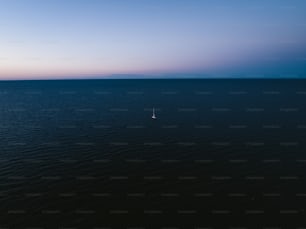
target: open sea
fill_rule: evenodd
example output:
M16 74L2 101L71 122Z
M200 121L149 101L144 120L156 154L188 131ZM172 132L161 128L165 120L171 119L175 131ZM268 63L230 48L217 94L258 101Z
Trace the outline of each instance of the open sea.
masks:
M0 228L15 228L40 229L44 228L71 229L81 228L92 229L212 229L216 228L243 229L261 228L265 229L306 228L306 80L241 80L237 79L199 80L89 80L35 81L0 81ZM156 120L151 119L153 107L157 116Z

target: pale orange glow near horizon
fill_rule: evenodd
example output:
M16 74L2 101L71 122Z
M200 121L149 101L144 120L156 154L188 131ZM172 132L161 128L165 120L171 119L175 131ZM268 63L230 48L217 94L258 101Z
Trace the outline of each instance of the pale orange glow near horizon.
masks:
M143 58L137 58L125 60L119 58L117 59L111 59L62 58L57 59L47 58L18 58L20 59L14 58L0 60L0 80L36 79L60 79L65 78L70 79L103 77L118 74L152 75L169 74L176 72L189 72L197 69L198 62L194 61L185 61L184 58L175 61L170 58L158 60L157 58L153 63ZM201 64L199 71L203 70L205 65L207 70L215 68L218 66L216 58L212 56Z

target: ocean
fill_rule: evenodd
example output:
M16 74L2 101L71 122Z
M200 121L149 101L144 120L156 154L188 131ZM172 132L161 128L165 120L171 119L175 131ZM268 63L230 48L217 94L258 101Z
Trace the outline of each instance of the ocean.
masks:
M181 228L196 229L229 228L233 229L252 228L306 228L306 80L222 79L160 79L146 80L65 80L43 81L0 81L0 228L115 228L136 229L153 228L174 229ZM151 118L153 107L157 117L156 121Z

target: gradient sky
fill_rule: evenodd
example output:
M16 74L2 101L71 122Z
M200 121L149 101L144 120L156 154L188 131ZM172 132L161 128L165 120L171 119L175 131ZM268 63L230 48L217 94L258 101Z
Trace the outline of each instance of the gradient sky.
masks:
M247 77L257 76L302 77L306 76L306 0L232 0L127 0L0 0L0 79L47 78L84 78L102 77L113 74L142 74L154 76L186 75L215 76L241 74Z

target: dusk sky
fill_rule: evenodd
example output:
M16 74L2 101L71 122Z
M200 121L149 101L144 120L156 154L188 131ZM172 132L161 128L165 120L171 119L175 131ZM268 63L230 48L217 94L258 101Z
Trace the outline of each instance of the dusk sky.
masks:
M0 79L97 78L115 74L144 75L151 76L196 75L213 77L235 74L243 74L247 77L257 76L306 77L306 27L306 0L258 0L254 1L246 0L149 0L10 0L0 0Z

